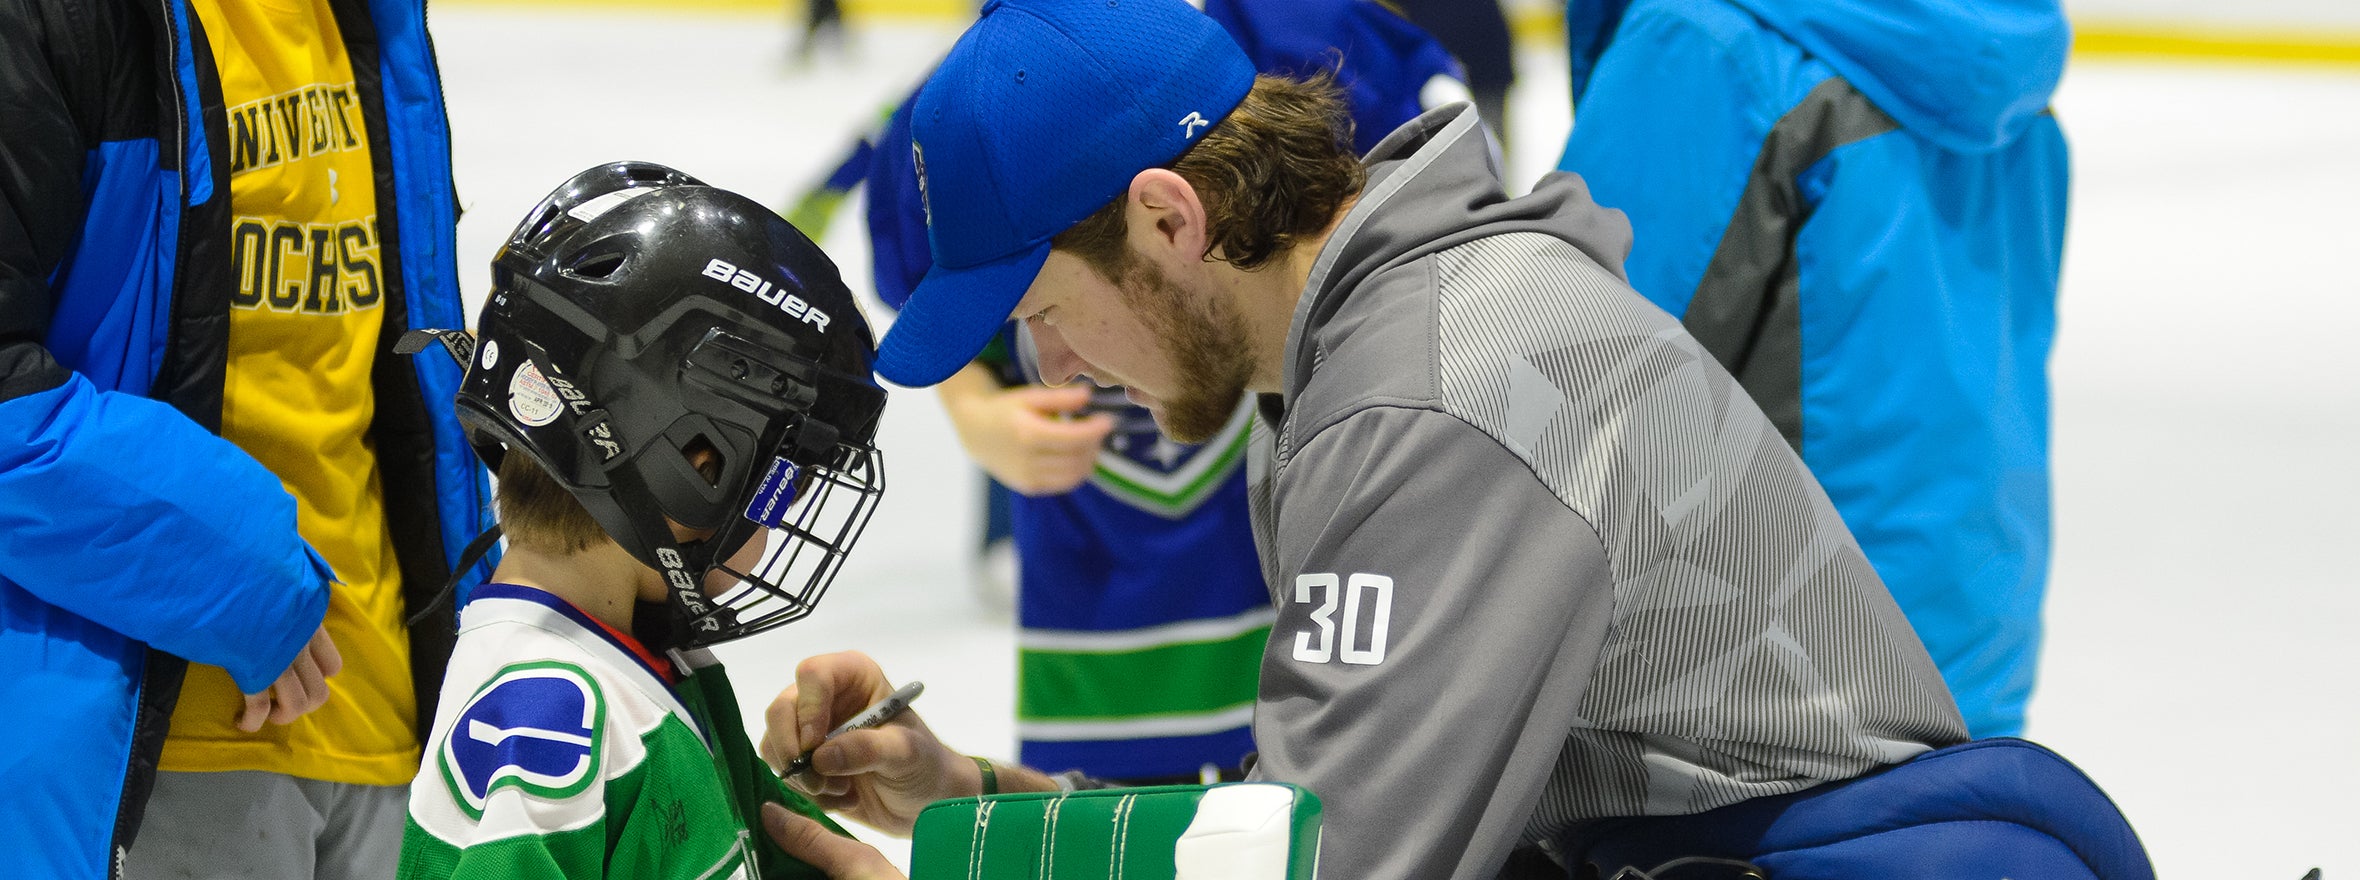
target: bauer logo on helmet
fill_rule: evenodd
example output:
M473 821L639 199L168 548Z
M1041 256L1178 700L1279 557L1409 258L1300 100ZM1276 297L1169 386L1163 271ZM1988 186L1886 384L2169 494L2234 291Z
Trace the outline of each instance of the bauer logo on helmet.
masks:
M830 320L827 313L792 294L787 293L785 288L722 259L716 258L710 261L701 274L727 283L741 290L753 294L766 303L776 306L787 314L824 332Z

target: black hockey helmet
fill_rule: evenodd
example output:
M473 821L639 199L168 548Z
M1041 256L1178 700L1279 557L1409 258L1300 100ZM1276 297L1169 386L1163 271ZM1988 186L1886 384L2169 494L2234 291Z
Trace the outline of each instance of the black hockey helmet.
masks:
M699 648L798 620L814 607L864 526L884 483L874 438L886 394L870 376L874 336L828 257L793 226L752 200L653 163L619 162L584 170L554 191L526 216L494 259L493 283L457 400L458 416L479 456L496 470L505 454L525 454L575 496L620 546L668 580L675 646ZM758 535L766 542L758 562L739 572L727 562ZM690 463L698 449L717 454L720 479L711 482ZM678 542L667 519L708 537Z

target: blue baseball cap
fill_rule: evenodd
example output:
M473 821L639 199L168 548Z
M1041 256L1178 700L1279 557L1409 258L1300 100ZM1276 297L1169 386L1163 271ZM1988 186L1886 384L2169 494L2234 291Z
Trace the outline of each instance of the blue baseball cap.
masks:
M913 151L934 265L917 285L880 347L874 370L888 381L911 387L937 384L973 359L1007 320L1049 255L1051 240L1126 191L1137 172L1170 163L1243 100L1257 71L1223 28L1183 0L993 0L922 87L912 114Z

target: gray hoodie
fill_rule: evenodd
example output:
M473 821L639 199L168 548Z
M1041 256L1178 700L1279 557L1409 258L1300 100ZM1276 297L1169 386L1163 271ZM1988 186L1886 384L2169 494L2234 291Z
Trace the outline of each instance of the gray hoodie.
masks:
M1308 786L1326 805L1321 874L1357 880L1494 876L1513 850L1600 817L1691 813L1853 776L1965 738L1964 726L1927 655L1817 485L1753 403L1675 321L1627 288L1619 268L1630 234L1620 213L1595 206L1577 175L1552 174L1529 196L1508 200L1473 113L1456 106L1430 112L1393 133L1369 154L1370 183L1319 255L1289 331L1284 396L1263 399L1252 496L1259 549L1279 614L1261 669L1257 775Z

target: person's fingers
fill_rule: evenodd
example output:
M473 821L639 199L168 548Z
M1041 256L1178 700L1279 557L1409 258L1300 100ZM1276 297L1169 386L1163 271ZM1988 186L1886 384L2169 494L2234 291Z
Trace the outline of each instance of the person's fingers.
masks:
M1078 419L1070 420L1039 419L1018 426L1018 440L1023 448L1037 454L1094 455L1114 426L1113 417L1103 413L1093 413Z
M825 776L808 767L802 771L786 774L782 774L781 778L788 786L805 795L814 797L844 794L852 788L850 778Z
M257 732L264 723L288 724L324 705L331 695L325 679L341 671L341 656L323 624L275 681L262 692L245 695L237 721L238 729L247 732Z
M906 750L895 750L889 744L878 741L892 739L883 730L867 730L848 733L824 744L814 751L811 765L814 772L824 777L838 777L871 772L890 767L895 754L906 754Z
M306 650L289 670L301 690L300 696L307 712L324 704L328 698L327 672L321 667L318 654Z
M1085 412L1091 397L1090 389L1079 386L1050 387L1033 386L1008 390L1006 398L1017 412L1013 416L1019 442L1039 448L1094 445L1108 434L1115 425L1112 417L1104 413Z
M788 787L801 794L808 796L816 796L824 778L807 770L801 772L791 773L781 773L781 779Z
M797 667L796 672L793 741L787 744L786 754L792 757L821 742L828 727L836 689L839 685L830 660L833 655L805 659Z
M1106 436L1112 430L1113 420L1104 414L1094 414L1078 422L1035 421L1017 426L1015 442L1000 454L1001 467L993 470L993 475L1016 492L1030 496L1057 494L1072 490L1094 472Z
M765 803L761 809L762 823L767 834L786 853L814 867L834 880L897 880L902 876L882 854L865 843L836 835L811 819L794 813L775 803Z
M1084 383L1060 386L1031 385L1009 389L1006 393L1009 399L1034 412L1045 414L1065 414L1081 410L1089 404L1093 389Z
M284 725L292 723L312 708L308 694L294 672L290 670L271 689L269 693L271 704L269 719L271 724Z
M810 796L812 801L822 809L833 812L845 812L853 810L862 805L859 797L849 794L823 794Z
M789 762L800 755L798 712L798 697L801 689L796 685L790 684L771 701L764 714L765 727L757 749L759 756L776 772L783 774ZM795 781L789 777L790 785Z
M1104 439L1115 427L1117 423L1113 415L1102 412L1090 413L1065 423L1079 432L1092 439L1093 444Z
M264 692L256 694L245 694L243 704L237 718L236 726L240 731L250 733L259 731L264 723L271 716L272 702L268 688Z
M271 692L273 704L271 721L277 724L288 724L326 704L330 695L325 675L319 665L315 654L306 649L272 687Z
M847 777L831 777L808 771L795 776L801 781L801 789L814 798L846 798L850 796L853 788L851 779Z
M813 753L812 770L825 777L849 777L872 773L881 780L897 782L926 777L936 766L942 746L927 730L916 712L910 711L877 728L846 733L824 744Z
M828 730L857 714L869 704L890 694L892 686L872 659L856 650L807 658L796 667L795 730L796 738L790 756L820 744Z
M333 676L340 672L343 665L340 652L324 625L315 634L305 651L312 658L320 673L325 676Z

